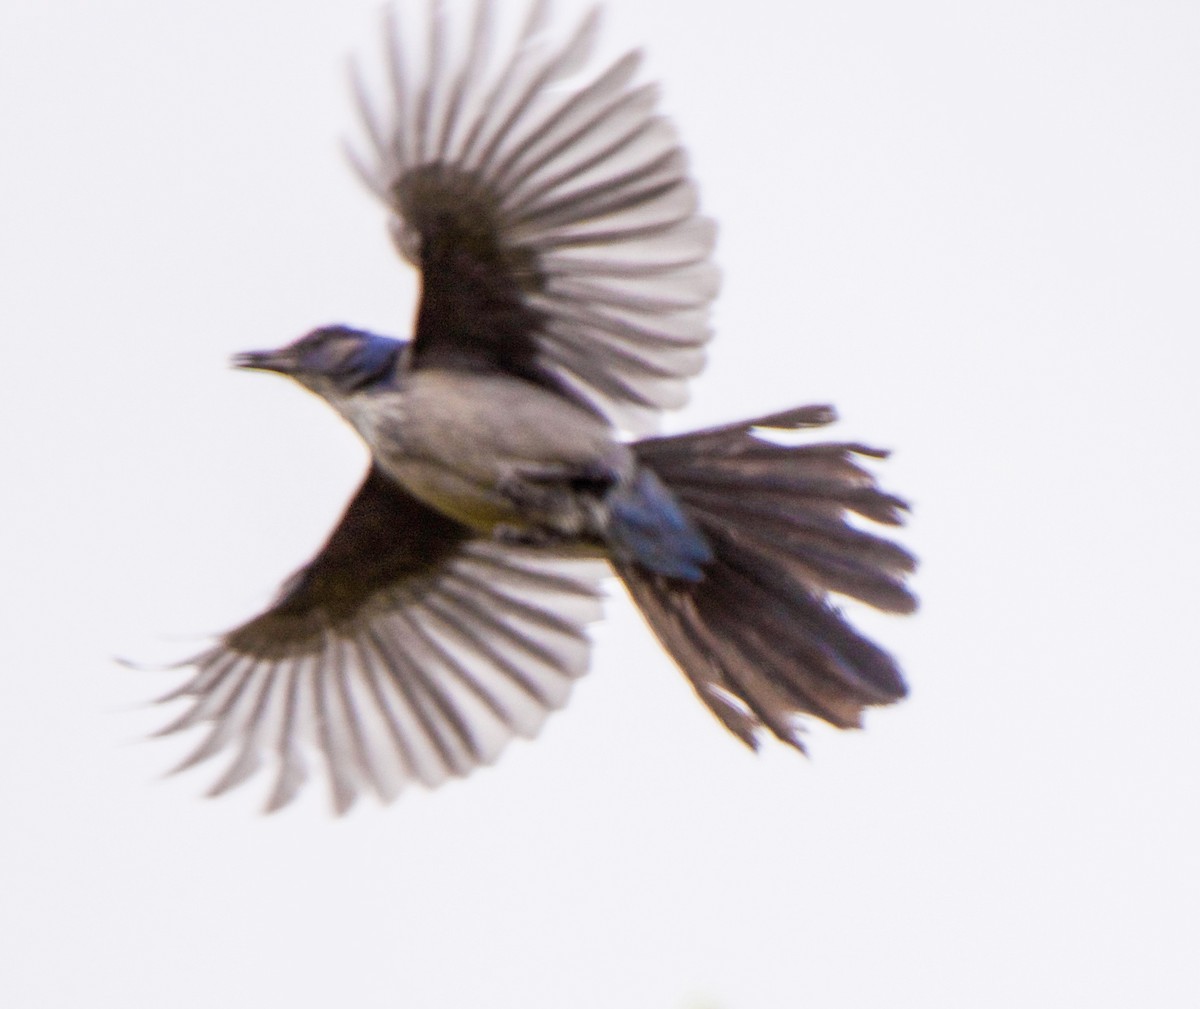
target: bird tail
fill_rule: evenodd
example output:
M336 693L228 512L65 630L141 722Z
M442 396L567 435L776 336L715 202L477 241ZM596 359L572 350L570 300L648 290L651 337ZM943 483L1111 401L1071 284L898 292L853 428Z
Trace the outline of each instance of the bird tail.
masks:
M841 728L859 726L863 707L892 703L907 694L902 674L892 657L861 635L828 599L833 592L891 612L912 612L917 602L903 581L916 562L907 550L848 521L851 514L891 526L902 524L906 502L881 490L857 457L883 458L888 453L855 443L781 444L756 435L755 430L788 430L826 425L836 419L832 407L808 406L748 421L678 436L645 439L632 446L642 467L655 475L711 548L700 579L673 577L628 556L614 558L614 566L652 629L709 708L728 729L753 748L761 727L803 751L798 715L810 714Z

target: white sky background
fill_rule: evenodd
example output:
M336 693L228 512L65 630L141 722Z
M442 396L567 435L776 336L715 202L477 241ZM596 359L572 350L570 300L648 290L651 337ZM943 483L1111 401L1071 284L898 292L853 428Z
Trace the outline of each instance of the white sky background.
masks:
M375 2L162 4L8 0L0 9L0 294L3 505L0 610L6 654L0 679L0 1004L6 1006L690 1009L1192 1006L1200 1003L1200 688L1196 527L1200 238L1200 6L1183 2L712 3L612 0L604 37L609 46L645 45L721 233L718 254L725 276L710 365L672 429L834 400L845 419L837 434L897 448L883 483L912 498L922 611L915 620L870 619L871 630L904 660L915 695L853 735L813 729L811 762L773 744L751 756L702 709L619 592L599 630L592 673L535 745L515 744L492 771L333 822L320 786L281 816L258 817L264 782L217 803L199 800L215 768L159 784L182 742L138 743L167 713L137 706L176 679L118 668L109 657L181 654L202 635L250 616L320 543L359 479L365 453L321 404L281 381L227 370L230 352L281 343L320 323L342 321L403 334L412 310L413 283L386 243L382 213L342 164L336 141L354 130L342 69L346 53L376 50Z

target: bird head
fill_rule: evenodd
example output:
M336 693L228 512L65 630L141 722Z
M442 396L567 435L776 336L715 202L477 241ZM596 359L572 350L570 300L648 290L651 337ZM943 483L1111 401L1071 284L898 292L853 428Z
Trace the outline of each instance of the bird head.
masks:
M234 356L232 364L239 368L276 372L287 376L326 399L335 400L389 381L394 376L403 342L343 326L327 326L312 331L290 344L275 350L245 352Z

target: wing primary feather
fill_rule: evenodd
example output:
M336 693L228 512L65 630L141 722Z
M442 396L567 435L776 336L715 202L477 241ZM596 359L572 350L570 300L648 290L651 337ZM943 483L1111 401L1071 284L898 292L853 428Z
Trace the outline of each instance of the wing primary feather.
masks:
M418 161L424 161L433 156L436 146L431 135L434 112L445 61L445 12L443 0L429 0L428 64L426 68L425 79L417 104L416 117L416 144Z
M351 91L358 115L366 130L368 138L378 158L388 158L390 151L390 144L375 108L368 94L360 66L352 60L349 65L349 75ZM372 174L363 169L360 174ZM371 186L376 188L372 181Z
M391 199L391 194L389 189L383 182L378 172L369 167L364 161L362 157L350 142L342 141L341 148L343 156L354 173L368 190L382 202L389 203Z
M550 19L551 5L550 0L535 0L530 6L523 28L520 33L518 44L516 48L518 52L535 39L546 29Z
M632 290L624 289L614 282L608 288L577 278L559 280L554 289L556 294L561 297L566 296L591 297L593 303L620 310L655 315L668 315L677 311L685 311L696 306L703 293L689 294L683 292L637 293L636 288Z
M525 225L534 223L547 228L554 228L584 220L598 219L619 213L624 210L657 200L677 187L687 185L683 156L677 148L665 152L645 163L616 176L566 194L554 201L543 204L517 219L517 223Z
M221 667L221 672L205 685L202 693L197 691L188 691L197 695L186 711L166 726L154 734L157 736L169 735L211 719L224 703L226 690L237 688L243 679L234 675L239 666L253 666L254 662L252 658L234 655L229 663Z
M308 777L303 751L299 744L296 724L301 692L304 681L300 674L300 662L293 662L288 665L284 712L278 732L276 750L279 760L279 767L275 785L263 810L269 814L275 812L293 800Z
M558 592L597 600L598 594L592 582L560 572L552 572L524 565L511 556L505 556L502 561L491 554L483 551L475 551L459 566L466 570L473 566L479 566L505 579L521 581L530 588L550 589Z
M440 621L446 630L460 641L473 649L536 703L548 708L556 707L555 702L523 668L510 660L490 642L488 638L475 630L475 621L463 621L452 608L440 601L430 600L426 604L432 615ZM542 663L562 676L553 657L536 655ZM506 637L520 648L523 644L504 629Z
M535 100L549 84L567 72L582 59L594 44L599 12L594 7L584 18L565 47L547 61L528 83L504 119L498 123L488 139L481 154L473 166L478 173L492 177L490 172L492 160L529 110ZM498 181L493 178L492 184L499 190Z
M172 774L179 773L211 758L225 746L236 730L239 723L236 713L240 700L244 697L249 684L262 673L262 663L252 663L249 670L238 679L228 697L224 698L216 710L210 714L206 714L204 718L213 722L212 727L200 745L167 773Z
M229 667L239 661L239 656L216 648L212 648L178 665L180 667L191 665L197 670L195 675L173 690L156 698L154 703L166 703L187 696L196 696L205 693L218 683ZM156 735L166 734L171 730L167 728L159 731Z
M361 771L346 740L340 737L344 720L332 709L337 687L336 659L331 654L336 645L327 629L322 637L321 652L312 658L310 691L312 698L317 740L325 764L332 802L337 815L344 815L353 805L359 789L354 771Z
M652 397L614 373L607 373L599 369L586 352L573 345L555 344L547 347L546 356L548 360L560 365L569 373L577 376L593 388L613 399L632 403L636 405L652 408L658 404L658 397Z
M448 157L464 102L487 62L487 48L491 35L491 25L493 6L490 0L481 0L476 6L467 52L453 86L439 133L437 148L437 158L440 162Z
M385 802L395 798L401 790L402 782L389 784L364 736L362 715L359 711L352 695L346 669L345 654L347 648L356 649L352 643L340 637L335 637L333 641L338 694L341 706L346 715L346 725L351 737L353 752L360 769L380 799Z
M398 9L393 5L385 9L386 66L395 110L394 114L390 152L395 157L397 173L403 173L413 161L409 158L406 132L409 104L405 68L405 60Z
M634 75L641 60L641 52L633 51L618 59L589 85L568 97L555 112L546 118L539 127L522 140L496 168L492 176L493 184L499 192L514 192L522 183L573 145L606 118L614 107L620 104L620 98L608 106L596 110L589 119L577 125L574 130L541 153L531 164L522 165L522 159L536 150L538 145L581 109L598 100L602 100L614 91L624 86Z
M403 776L411 778L418 778L417 763L410 744L398 723L391 706L385 695L379 673L373 660L368 642L357 636L353 642L359 657L359 664L365 675L366 683L371 693L375 709L382 720L393 745L393 751L400 760Z
M658 359L603 339L598 339L597 343L604 348L606 354L614 361L619 361L625 370L653 378L678 379L695 375L702 369L704 361L701 351L688 347L671 347L658 349Z
M447 648L432 635L421 620L415 619L418 612L425 611L425 607L413 600L410 606L401 609L397 612L414 638L418 639L445 669L462 684L499 720L508 727L512 728L512 715L495 695Z
M485 133L488 115L503 107L503 100L507 92L513 85L516 73L523 59L527 58L531 43L540 30L545 19L546 5L542 0L535 0L506 65L495 79L489 92L483 101L461 149L458 154L458 160L465 166L474 167L475 148Z
M455 767L454 754L440 731L436 721L431 717L428 705L430 699L423 692L424 685L416 674L415 668L405 654L394 651L390 638L378 634L371 628L366 633L372 647L380 657L382 666L406 712L414 721L416 730L432 748L433 761L423 768L418 759L417 768L419 779L427 785L439 783Z
M466 570L459 569L456 580L474 590L480 596L489 598L497 605L510 614L530 623L563 635L586 641L586 635L575 623L550 610L531 604L524 600L511 595Z
M673 331L669 319L656 320L658 328L653 329L630 322L627 314L623 317L610 309L597 306L581 306L575 310L561 314L563 323L571 324L584 332L590 330L603 332L615 338L644 346L654 347L666 344L672 348L700 349L706 341L706 335L693 335L686 325L679 330ZM570 344L579 343L586 346L586 341L580 336L573 335L564 341ZM552 331L557 335L562 332L560 328Z
M248 719L249 731L244 734L239 753L227 770L210 788L206 794L209 798L219 796L244 781L262 765L261 742L268 722L267 710L273 692L274 668L273 664L261 678L251 712Z
M680 220L668 220L664 222L655 222L630 226L610 228L606 230L582 231L547 236L540 243L546 251L651 240L662 236L684 222ZM701 342L707 342L708 335L696 338ZM564 307L559 314L565 314L569 310ZM712 335L705 330L705 334Z
M477 623L504 637L534 659L555 668L561 668L562 664L560 657L542 643L526 633L499 619L472 594L447 586L444 592L445 597Z
M628 92L597 113L596 117L580 128L555 154L562 154L577 144L600 123L626 112L633 121L626 130L615 137L599 150L563 167L559 172L525 192L515 187L505 203L510 220L516 223L523 219L522 215L532 215L537 209L538 201L625 151L656 128L657 119L634 119L638 114L648 112L657 99L657 85L645 84ZM546 158L546 164L551 164L554 158ZM534 175L532 171L526 174L528 179Z
M475 735L450 696L436 678L430 675L422 664L415 659L407 648L398 650L398 635L389 637L384 643L390 654L396 654L398 676L407 668L412 684L416 688L413 693L424 714L423 722L436 737L446 766L459 776L467 773L474 764L482 761L483 751ZM452 731L449 739L442 729L443 724ZM404 620L403 610L399 610L398 619ZM453 745L455 736L462 750ZM470 759L464 761L462 749Z

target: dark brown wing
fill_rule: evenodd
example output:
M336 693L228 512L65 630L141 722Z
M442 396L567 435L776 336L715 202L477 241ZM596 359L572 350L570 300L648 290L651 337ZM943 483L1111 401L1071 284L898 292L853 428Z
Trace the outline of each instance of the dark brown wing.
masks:
M267 658L312 651L328 628L338 628L351 622L373 595L396 584L418 580L435 572L473 535L468 528L419 502L373 466L330 537L314 560L293 575L269 610L225 636L225 643L233 649Z
M307 776L307 756L318 756L325 764L337 811L345 811L363 789L390 801L410 780L432 786L493 760L512 735L533 736L549 711L564 705L574 679L586 670L589 648L584 626L599 615L598 586L604 568L473 538L467 529L421 504L373 468L319 555L288 582L276 604L188 662L195 675L162 700L189 699L189 707L163 733L208 723L211 731L179 770L233 747L236 756L210 794L218 794L248 779L269 758L279 766L269 810L290 802Z
M435 15L429 32L408 37L393 24L388 60L391 89L386 116L379 116L360 85L358 93L374 156L356 162L365 180L393 211L393 234L399 250L423 272L423 294L411 355L412 366L495 370L526 378L591 404L627 428L646 428L660 409L683 404L687 380L703 367L708 305L716 293L716 272L709 260L714 236L712 223L698 214L696 194L674 130L655 110L656 90L631 84L641 57L631 52L597 75L577 80L595 41L597 22L593 12L565 42L549 43L543 29L547 5L535 0L527 20L499 61L490 59L493 5L483 0L453 59L444 20ZM414 60L413 37L429 49Z

